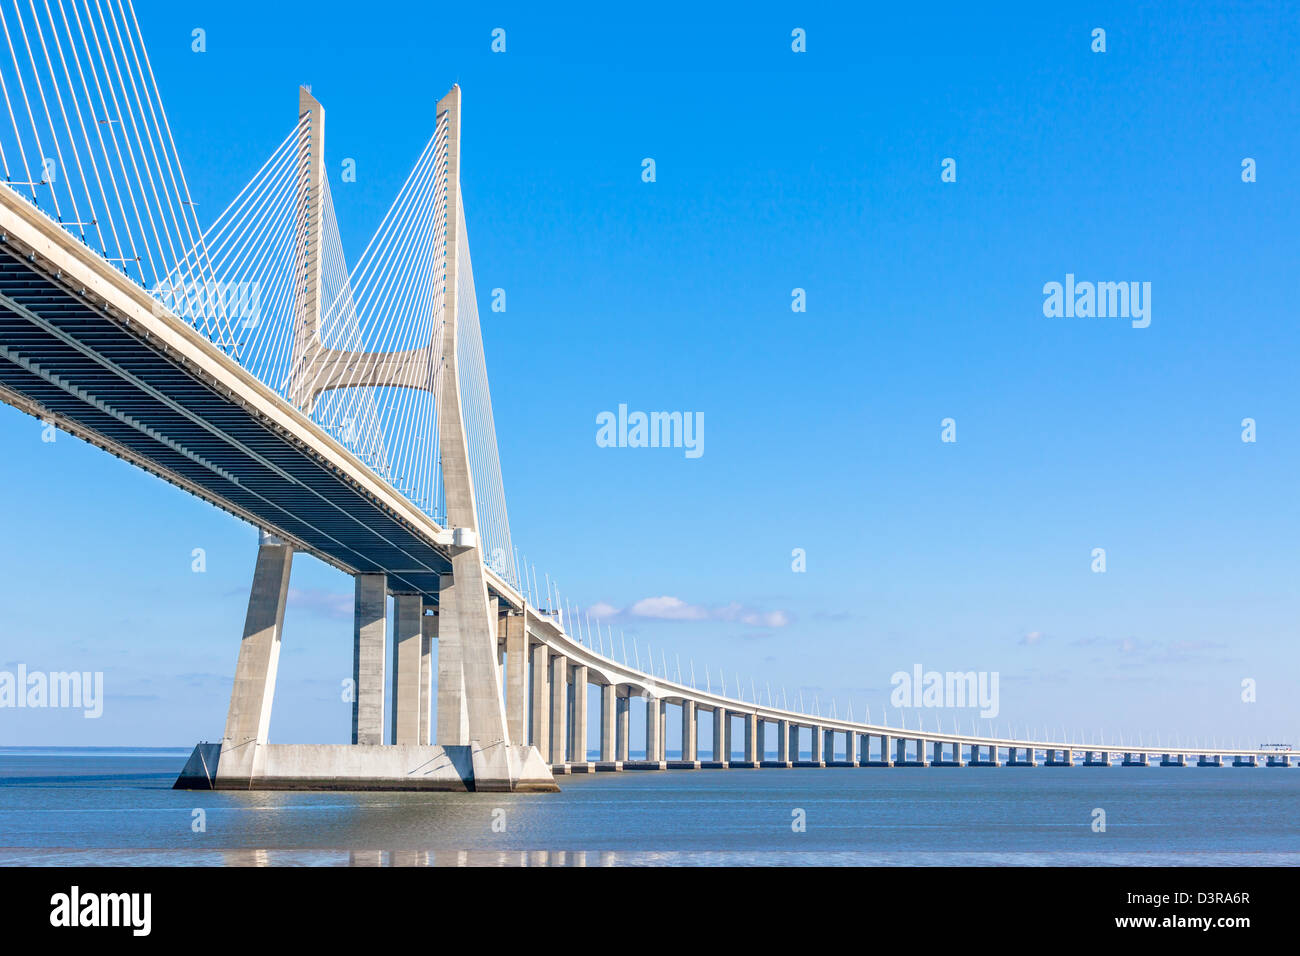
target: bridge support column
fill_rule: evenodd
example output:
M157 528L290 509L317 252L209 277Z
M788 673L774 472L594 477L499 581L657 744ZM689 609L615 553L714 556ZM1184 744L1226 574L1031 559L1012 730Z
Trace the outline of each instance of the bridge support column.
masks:
M961 767L965 765L962 752L962 744L958 741L954 741L951 746L952 750L952 762L954 766Z
M420 745L420 717L419 713L421 668L420 663L422 638L423 596L418 594L395 594L395 624L393 670L393 701L391 721L391 741L397 745Z
M682 769L699 769L699 764L697 753L697 719L695 702L690 700L683 700L681 706L681 753L680 760L675 764Z
M858 736L856 732L851 730L846 733L846 760L849 765L857 767L858 763Z
M760 767L766 758L766 721L760 718L758 718L756 728L756 738L755 761Z
M387 576L383 574L360 574L355 577L354 628L354 685L352 743L362 745L382 745L385 689L385 669L387 618Z
M1198 766L1205 767L1222 767L1222 759L1220 755L1212 755L1202 754L1198 759Z
M621 765L629 761L630 735L630 696L619 694L616 698L615 730L616 736L616 751L615 760Z
M507 729L512 743L523 743L526 739L525 728L527 705L526 696L527 644L526 623L524 614L509 613L504 620L506 651L506 682Z
M551 765L552 773L568 774L568 763L565 759L565 746L568 742L568 658L560 654L551 654Z
M420 697L419 706L419 744L424 745L431 745L433 741L431 726L432 690L432 651L434 642L437 638L437 626L438 618L436 614L424 613L427 609L422 606L421 611ZM526 740L521 731L520 741Z
M836 731L829 729L824 729L822 734L823 744L822 761L824 766L834 763L835 751L834 752Z
M791 763L790 750L790 735L791 729L789 720L779 720L777 727L777 764L787 766Z
M531 744L539 751L545 762L550 763L550 704L549 681L549 647L540 643L531 647L532 668Z
M275 687L292 559L292 548L276 537L262 533L260 541L222 744L219 775L242 779L250 778L256 771L255 760L258 745L267 743L270 717Z
M742 765L747 768L754 768L758 767L757 735L757 714L749 713L743 716L744 734L743 748L744 752L744 761Z
M566 758L566 745L568 737L568 662L565 656L556 654L551 657L550 670L551 726L549 760L554 772L567 773L568 769Z
M814 765L820 767L825 766L824 753L823 728L817 724L810 727L811 735L810 762Z
M930 766L930 761L927 752L927 742L923 739L917 738L916 743L917 762L921 766Z
M649 696L645 698L646 706L646 738L645 747L647 763L657 765L657 769L665 769L661 764L662 760L662 702L657 698Z
M729 733L727 728L728 720L725 708L721 707L715 707L713 712L714 716L713 727L713 763L717 766L724 769L728 766L729 758L728 746L729 742Z
M894 761L891 752L891 739L890 735L885 734L880 736L880 765L887 767L893 767Z
M611 684L605 684L600 687L601 705L600 736L600 761L597 770L621 770L621 763L615 755L616 725L615 713L616 707L616 686Z
M588 759L588 668L584 665L575 665L572 671L573 690L572 695L572 728L569 761L574 772L589 772L593 769Z

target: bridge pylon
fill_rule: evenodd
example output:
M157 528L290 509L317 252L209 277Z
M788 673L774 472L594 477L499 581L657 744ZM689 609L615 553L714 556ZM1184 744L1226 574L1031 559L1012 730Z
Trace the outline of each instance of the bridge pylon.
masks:
M473 289L460 281L463 217L459 180L461 91L456 85L437 103L438 188L444 190L440 275L441 319L426 342L398 352L330 348L321 334L332 304L322 302L322 252L325 216L324 109L305 87L299 91L293 330L287 396L310 419L321 395L335 389L403 387L428 391L437 396L438 446L451 546L449 550L450 573L441 574L436 596L436 621L424 624L427 595L394 592L385 573L356 572L351 746L311 747L269 744L268 731L293 547L265 533L261 541L226 729L220 744L200 744L176 786L230 788L556 790L550 769L535 747L510 739L498 652L498 616L483 558L469 442L462 407L458 353L458 296ZM396 636L391 664L393 695L386 708L389 645L387 599L391 593L396 603ZM437 698L430 695L432 643L437 642ZM436 705L436 739L430 740L429 710ZM383 742L386 711L391 740Z

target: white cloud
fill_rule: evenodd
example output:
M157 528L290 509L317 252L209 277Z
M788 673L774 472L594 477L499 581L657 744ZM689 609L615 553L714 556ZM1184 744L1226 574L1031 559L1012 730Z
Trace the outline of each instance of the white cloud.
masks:
M603 618L623 616L658 620L739 622L751 627L778 628L787 626L790 622L790 616L783 610L764 611L747 607L736 602L714 607L691 604L675 596L662 595L640 599L624 609L620 610L605 602L598 603L589 609L593 616Z

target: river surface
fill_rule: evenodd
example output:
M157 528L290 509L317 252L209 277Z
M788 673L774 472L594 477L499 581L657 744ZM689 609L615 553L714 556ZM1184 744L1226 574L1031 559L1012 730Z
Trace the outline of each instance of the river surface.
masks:
M0 748L0 864L323 865L1000 865L1300 865L1300 768L853 768L640 772L562 776L558 795L172 791L171 787L189 751Z

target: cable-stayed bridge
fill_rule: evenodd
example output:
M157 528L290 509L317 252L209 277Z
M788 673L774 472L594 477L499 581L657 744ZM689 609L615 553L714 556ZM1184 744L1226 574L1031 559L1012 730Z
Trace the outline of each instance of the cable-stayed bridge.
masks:
M455 87L436 104L431 136L358 262L344 256L324 161L325 111L306 89L299 91L296 122L228 208L201 227L135 12L124 0L55 0L0 7L0 89L8 122L0 126L0 398L255 524L262 532L226 725L220 741L197 746L177 786L229 788L553 789L555 773L670 767L1028 765L1108 762L1118 752L1126 764L1291 765L1286 752L1022 738L905 729L811 714L720 692L620 661L598 632L597 640L524 570L511 540L460 185L461 92ZM312 555L355 577L352 743L335 746L271 744L269 730L291 563L296 552ZM644 759L632 760L629 721L634 699L646 709ZM680 760L666 760L668 708L681 709ZM598 760L588 759L590 688L600 694ZM706 756L697 743L706 724L714 744Z

